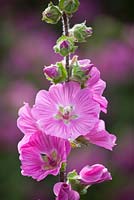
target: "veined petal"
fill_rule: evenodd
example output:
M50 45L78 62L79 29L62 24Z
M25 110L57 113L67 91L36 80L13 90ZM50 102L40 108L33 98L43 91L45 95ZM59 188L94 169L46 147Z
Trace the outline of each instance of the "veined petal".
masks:
M32 134L37 131L38 131L37 124L36 126L36 121L32 115L31 110L32 110L29 105L28 103L25 103L23 107L20 108L19 113L19 117L17 121L17 125L20 130L25 134L31 135Z
M59 172L62 162L66 162L66 160L71 148L69 142L63 139L52 136L48 136L41 132L39 134L39 132L32 135L27 139L23 138L23 143L21 143L21 147L19 144L19 150L21 163L22 163L21 167L22 171L22 175L26 176L30 176L38 181L44 179L48 174L57 175Z
M97 122L95 126L85 137L85 138L89 140L89 142L105 148L109 150L113 150L111 149L116 145L115 141L116 143L116 136L112 134L109 134L105 129L105 125L103 120L99 120L99 122Z

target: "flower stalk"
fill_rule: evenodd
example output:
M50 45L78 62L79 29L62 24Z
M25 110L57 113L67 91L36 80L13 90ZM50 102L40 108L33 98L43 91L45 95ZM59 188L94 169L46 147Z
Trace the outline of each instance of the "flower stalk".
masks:
M64 162L64 164L63 162L60 170L59 179L60 182L66 182L67 177L66 172L66 167L67 163Z
M63 29L63 33L65 36L69 36L69 19L68 15L64 12L63 11L62 19ZM67 76L68 74L67 79L68 82L69 80L70 73L69 70L70 72L69 67L69 60L70 56L68 55L66 56L65 57L65 67L67 71Z
M55 5L49 2L48 6L42 14L43 16L42 20L51 24L56 24L62 18L63 30L63 35L56 41L56 45L53 47L54 51L64 57L64 60L48 66L44 66L43 72L46 77L52 84L48 91L44 90L40 90L36 96L35 103L31 108L27 102L19 109L17 124L18 128L23 132L24 136L18 145L18 150L20 155L22 175L26 176L30 176L38 181L41 181L49 175L59 176L59 182L55 184L53 190L57 200L62 200L66 199L73 200L80 200L80 195L86 194L87 190L91 185L101 183L101 182L111 180L112 178L110 173L106 167L100 164L96 164L91 166L87 165L78 174L75 169L67 174L66 168L68 156L72 148L80 147L83 145L94 144L109 150L112 150L116 143L116 136L106 131L104 121L99 118L101 111L105 113L107 112L107 99L102 96L106 83L101 79L99 70L92 64L91 60L87 59L79 60L77 54L70 60L70 54L75 52L77 48L76 43L83 42L92 35L92 28L85 25L86 22L74 25L70 30L69 23L69 19L79 6L79 0L59 0L59 4Z

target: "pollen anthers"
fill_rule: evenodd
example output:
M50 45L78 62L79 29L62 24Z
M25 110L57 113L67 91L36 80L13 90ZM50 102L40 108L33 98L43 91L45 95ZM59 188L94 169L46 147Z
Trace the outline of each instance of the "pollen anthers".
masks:
M70 122L70 120L78 118L78 116L74 114L74 107L72 105L68 105L68 106L63 107L65 106L59 106L58 108L58 112L55 116L55 117L58 121L59 119L63 120L65 124L66 124Z
M44 154L41 154L41 157L45 163L45 166L43 166L43 169L47 170L54 169L56 166L57 168L58 163L59 165L60 159L58 157L57 152L58 151L54 150L48 155Z

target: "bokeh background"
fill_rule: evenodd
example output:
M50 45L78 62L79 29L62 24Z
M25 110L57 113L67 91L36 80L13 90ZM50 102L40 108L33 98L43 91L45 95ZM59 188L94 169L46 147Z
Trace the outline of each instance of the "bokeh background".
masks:
M80 198L86 200L90 199L95 200L103 200L108 198L110 200L134 200L134 159L133 155L134 151L134 138L132 116L134 108L134 51L134 15L132 2L128 0L114 0L110 1L104 0L81 0L81 4L79 10L74 16L71 21L71 25L82 22L86 19L88 25L92 26L94 30L94 34L85 44L81 44L77 53L80 59L85 58L89 58L101 72L101 76L107 83L107 87L105 95L109 101L108 114L101 117L106 121L106 126L109 131L116 134L118 138L117 145L112 152L90 145L90 147L73 151L69 158L68 170L77 169L78 171L86 164L102 163L108 167L112 173L113 177L113 181L92 186L88 191L87 195ZM0 200L44 200L55 199L52 191L53 185L59 178L50 176L45 180L38 183L30 178L22 177L20 173L20 163L18 158L17 145L18 141L24 136L16 127L17 111L24 101L33 104L36 92L40 89L47 89L49 85L42 72L43 66L50 64L62 59L53 52L52 48L56 40L61 35L61 23L54 25L47 25L41 21L41 14L49 1L47 0L0 0L0 95Z

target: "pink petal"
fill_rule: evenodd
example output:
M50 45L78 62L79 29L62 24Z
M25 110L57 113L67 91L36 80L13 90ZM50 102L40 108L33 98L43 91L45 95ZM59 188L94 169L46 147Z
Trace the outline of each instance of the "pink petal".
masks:
M20 108L19 113L19 117L17 121L17 125L20 130L25 134L30 134L30 135L37 131L38 131L37 124L36 126L36 121L33 117L31 112L31 108L30 108L28 103L25 103L23 107Z
M96 125L91 132L90 132L85 136L89 141L89 142L105 148L109 150L113 150L112 149L116 144L115 145L116 140L116 136L112 134L110 134L105 130L105 126L104 121L100 120Z
M91 184L89 185L102 182L107 180L111 180L112 179L111 174L108 172L107 167L106 169L103 165L99 164L97 164L90 166L86 166L83 168L82 169L79 174L80 174L80 179L86 184Z

